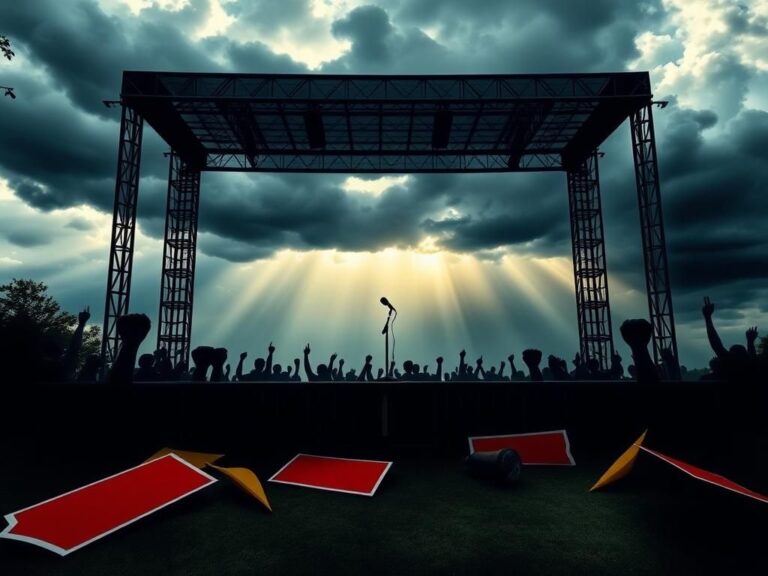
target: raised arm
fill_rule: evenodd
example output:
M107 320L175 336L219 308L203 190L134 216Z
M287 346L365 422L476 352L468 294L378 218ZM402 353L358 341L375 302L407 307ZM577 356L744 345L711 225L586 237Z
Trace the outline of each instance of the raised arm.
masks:
M728 354L713 324L712 317L715 307L708 297L704 297L704 306L702 307L702 311L705 321L707 334L710 345L718 357L722 359L726 358Z
M637 381L647 383L654 383L659 381L659 375L656 367L648 351L648 345L652 336L652 327L648 321L644 319L627 320L621 324L620 330L622 337L632 350L632 355L634 362Z
M466 368L467 366L465 362L466 351L463 348L460 353L459 376L462 377L466 375Z
M328 365L328 370L329 374L333 375L333 367L338 354L334 353L330 356L330 357Z
M317 379L316 375L312 369L309 360L309 355L311 351L309 343L305 346L304 353L304 367L308 382Z
M485 371L483 367L483 359L481 355L476 361L476 365L475 374L478 378L481 374L484 381L486 379L486 375Z
M78 358L82 344L82 337L86 323L90 317L89 307L87 307L78 314L78 324L70 340L70 342L63 359L65 378L68 381L74 380L76 371Z
M146 337L151 327L151 320L145 314L130 314L117 318L117 331L121 341L120 349L111 370L108 381L113 384L130 384L133 380L133 374L138 348Z
M238 381L242 381L243 374L242 370L244 361L247 356L247 352L242 352L239 357L239 361L236 367L235 379Z
M747 349L748 352L751 357L755 358L757 355L755 344L755 342L758 336L758 331L756 326L750 328L746 331Z
M525 349L523 353L522 357L529 370L529 376L531 381L543 381L543 375L539 366L542 356L542 352L537 349Z
M499 369L497 373L499 380L503 380L503 375L506 365L505 361L501 361L500 364Z
M365 363L358 377L358 381L363 381L367 380L370 381L374 378L371 371L372 369L372 357L370 354L365 357Z
M266 366L264 371L265 379L270 379L272 374L273 355L275 348L271 341L268 348L268 356L266 362Z
M436 369L436 373L433 379L437 381L442 381L443 377L443 362L444 360L442 356L441 356L436 359L437 368Z
M508 359L510 367L510 379L514 379L516 375L517 371L514 362L515 357L513 353L508 356Z

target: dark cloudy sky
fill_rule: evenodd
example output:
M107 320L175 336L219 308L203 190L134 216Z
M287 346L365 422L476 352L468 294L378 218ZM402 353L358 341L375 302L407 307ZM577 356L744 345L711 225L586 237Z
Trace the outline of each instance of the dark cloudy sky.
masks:
M0 33L9 36L18 57L0 63L0 84L16 87L17 100L0 99L0 283L19 276L44 281L69 311L90 303L97 324L102 318L118 133L119 113L100 102L118 97L122 70L377 73L498 73L650 70L655 97L672 103L655 114L672 282L682 363L703 367L710 356L698 310L704 294L717 303L716 321L728 343L740 342L748 325L768 326L768 169L768 0L712 0L381 0L377 2L309 0L200 0L157 2L138 0L29 0L0 3ZM382 357L380 329L386 313L376 300L384 293L398 306L397 355L433 364L437 353L451 358L461 347L495 361L530 345L571 359L577 344L565 177L561 174L433 175L364 179L335 175L204 175L193 344L227 345L233 358L243 349L255 356L273 339L282 362L295 357L308 340L320 358L336 350L355 367L366 352ZM613 321L647 315L629 132L624 125L604 144L601 171ZM149 128L145 132L132 308L156 318L167 167L163 143Z

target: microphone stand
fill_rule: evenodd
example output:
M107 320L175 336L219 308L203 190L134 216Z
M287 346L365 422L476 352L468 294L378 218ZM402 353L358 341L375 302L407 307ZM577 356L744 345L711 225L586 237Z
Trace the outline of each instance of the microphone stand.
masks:
M384 327L381 333L385 335L385 380L391 379L390 367L389 354L389 341L390 323L392 315L393 310L390 306L386 322Z

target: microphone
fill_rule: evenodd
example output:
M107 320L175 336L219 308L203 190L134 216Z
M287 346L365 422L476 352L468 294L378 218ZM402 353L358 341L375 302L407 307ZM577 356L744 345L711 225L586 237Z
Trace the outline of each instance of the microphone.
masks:
M396 310L388 300L386 297L382 297L380 300L381 304L388 307L390 310L395 311L397 311Z

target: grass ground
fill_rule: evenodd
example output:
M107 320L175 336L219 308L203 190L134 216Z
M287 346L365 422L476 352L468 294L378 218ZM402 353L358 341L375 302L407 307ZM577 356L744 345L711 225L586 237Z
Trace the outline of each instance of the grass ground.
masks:
M369 498L274 484L265 484L275 512L271 516L226 480L63 558L31 545L0 539L0 574L8 576L202 574L568 574L612 575L617 574L766 574L763 549L768 507L699 483L647 458L623 484L596 494L586 491L609 463L612 455L584 459L574 468L525 468L520 486L504 490L466 476L460 460L416 458L397 460L375 497ZM11 512L138 463L147 454L137 449L136 454L102 455L7 452L0 471L0 513ZM251 466L264 480L285 461L253 461L242 455L228 459L230 464Z

